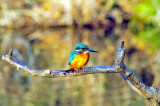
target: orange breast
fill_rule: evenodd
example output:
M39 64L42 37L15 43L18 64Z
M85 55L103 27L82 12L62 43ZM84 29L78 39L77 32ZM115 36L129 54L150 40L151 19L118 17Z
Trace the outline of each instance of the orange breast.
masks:
M71 69L76 68L81 68L85 66L88 62L89 58L89 53L80 53L80 54L75 56L75 58L70 65L70 67Z

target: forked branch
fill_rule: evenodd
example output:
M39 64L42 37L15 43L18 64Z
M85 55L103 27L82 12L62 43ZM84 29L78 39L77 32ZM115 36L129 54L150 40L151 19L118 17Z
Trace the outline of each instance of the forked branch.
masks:
M67 70L52 70L48 69L44 70L36 70L32 69L29 67L19 62L18 62L12 58L12 54L13 50L10 50L8 55L4 55L3 54L2 59L13 65L17 67L17 70L21 69L30 74L34 76L48 77L51 78L64 77L79 76L88 74L103 73L121 73L121 75L134 91L135 91L139 94L143 96L148 100L149 100L152 105L156 105L160 104L160 89L159 89L152 87L147 86L142 82L140 80L133 71L130 70L123 62L125 56L125 52L124 41L120 42L117 48L117 51L115 60L115 64L112 66L92 66L84 68L84 71L80 69L79 70L78 72L69 69Z

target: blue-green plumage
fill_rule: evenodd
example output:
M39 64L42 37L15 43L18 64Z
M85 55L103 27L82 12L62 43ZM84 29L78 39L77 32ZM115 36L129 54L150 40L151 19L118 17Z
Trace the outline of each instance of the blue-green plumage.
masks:
M85 49L89 49L89 48L86 44L82 43L80 43L76 45L75 50L82 49L82 48Z
M72 50L70 54L69 65L70 65L73 60L74 60L76 55L80 53L74 50L73 51Z

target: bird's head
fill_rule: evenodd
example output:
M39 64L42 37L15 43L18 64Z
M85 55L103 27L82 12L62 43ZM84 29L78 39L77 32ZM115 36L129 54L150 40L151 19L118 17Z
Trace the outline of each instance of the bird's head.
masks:
M98 51L91 49L85 44L84 43L80 43L76 45L75 50L76 51L85 53L94 52L98 52Z

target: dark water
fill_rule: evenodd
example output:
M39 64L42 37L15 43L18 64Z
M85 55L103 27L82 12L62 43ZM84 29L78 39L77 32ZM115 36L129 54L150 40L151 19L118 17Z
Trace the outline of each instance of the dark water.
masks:
M130 105L143 105L148 103L144 98L138 95L129 88L125 83L119 74L98 74L67 78L59 78L53 79L41 77L37 77L26 74L21 70L17 71L15 67L1 60L0 63L0 105L8 106L10 105L21 106L19 105L30 106L41 106L45 105L49 106L58 105L71 105L76 106L74 105L84 106L105 105L109 106L122 104L123 106ZM123 40L125 41L125 46L128 48L125 61L133 70L141 69L141 66L136 67L139 63L138 64L139 54L143 52L137 52L137 48L132 46L130 42L133 36L129 35L127 31L119 29L115 29L115 31L111 32L106 32L109 30L99 29L94 29L90 30L86 29L77 29L69 28L67 29L32 29L12 30L0 29L0 56L7 54L10 49L14 49L13 56L14 59L35 69L50 69L54 70L68 69L69 67L68 63L70 51L74 49L76 44L82 42L87 44L91 48L100 52L99 54L91 53L90 61L86 66L92 66L97 65L102 66L113 65L116 52L116 48L119 42ZM145 56L142 56L143 66L149 62L145 58ZM139 71L136 73L141 75Z

